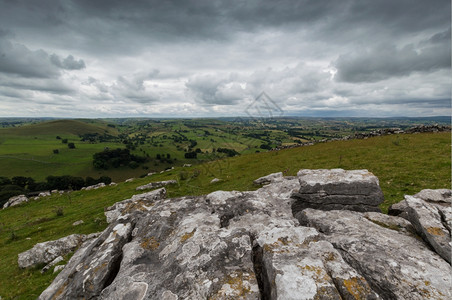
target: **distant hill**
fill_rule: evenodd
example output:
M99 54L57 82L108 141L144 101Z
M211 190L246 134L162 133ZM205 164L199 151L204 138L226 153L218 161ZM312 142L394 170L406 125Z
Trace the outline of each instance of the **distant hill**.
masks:
M71 134L75 135L88 134L92 134L96 133L101 134L117 135L118 131L114 128L107 126L107 123L97 120L78 120L68 119L66 120L58 120L48 121L36 124L28 125L12 128L0 129L0 134L8 135L31 136L35 135L62 134Z

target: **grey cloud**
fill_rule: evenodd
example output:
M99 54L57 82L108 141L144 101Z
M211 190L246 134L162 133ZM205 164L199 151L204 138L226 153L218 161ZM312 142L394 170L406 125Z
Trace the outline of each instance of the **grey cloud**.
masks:
M423 47L416 47L412 44L399 48L394 45L384 44L374 48L363 50L358 50L348 54L342 55L333 63L337 70L337 79L341 81L350 82L373 82L382 80L396 76L407 76L414 72L427 72L442 69L450 68L451 64L450 55L450 38L448 47L444 42L427 45ZM438 40L436 34L433 40Z
M0 73L4 73L13 74L17 76L29 78L54 78L60 76L60 69L73 70L80 69L85 67L84 61L80 59L77 62L71 54L63 60L62 60L55 54L50 55L45 51L41 49L33 51L24 45L13 43L9 40L0 38Z
M243 1L239 0L229 1L212 0L208 1L162 1L158 0L124 1L110 1L72 0L63 2L44 0L38 3L32 2L4 1L0 15L0 25L8 26L12 24L28 33L44 29L51 33L46 40L50 43L71 43L77 37L78 47L92 51L108 53L125 51L138 52L152 44L167 42L193 41L203 39L223 41L233 39L238 32L258 32L273 28L277 30L290 31L299 28L313 30L312 39L327 39L331 42L342 43L353 36L372 38L371 33L382 32L392 37L400 33L415 32L437 27L450 22L450 1L442 0L433 1L415 0L379 0L355 0L333 1L325 0L311 1L307 0L299 1L286 0L280 1ZM53 34L58 35L58 39L54 38Z
M55 77L59 75L59 70L50 62L48 54L42 50L31 51L26 46L18 44L14 44L9 41L4 39L0 39L0 73L6 73L24 77L47 78Z
M72 55L67 56L64 60L61 60L59 56L55 54L51 54L53 55L50 55L50 61L55 65L60 68L68 70L78 70L83 69L86 67L84 62L82 59L76 60L75 59Z
M0 74L0 87L4 87L17 90L24 91L35 91L48 93L52 94L67 95L73 94L75 90L74 88L60 80L52 78L34 78L12 77L8 77L7 74Z
M235 79L236 75L232 74L227 75L221 74L205 74L201 75L195 75L189 78L186 84L187 89L193 96L196 101L209 105L232 105L243 99L245 97L246 93L240 84L240 82L236 82Z

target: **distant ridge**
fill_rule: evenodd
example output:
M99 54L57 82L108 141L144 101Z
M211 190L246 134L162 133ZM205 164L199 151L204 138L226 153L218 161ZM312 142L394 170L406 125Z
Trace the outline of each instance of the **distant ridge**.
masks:
M95 133L102 134L106 133L112 135L117 135L117 130L113 128L107 126L107 124L102 121L96 120L84 120L66 119L64 120L56 120L48 121L36 124L28 125L23 126L14 128L9 128L2 130L2 134L10 134L28 136L32 135L49 134L71 134L75 135L86 134L91 134Z

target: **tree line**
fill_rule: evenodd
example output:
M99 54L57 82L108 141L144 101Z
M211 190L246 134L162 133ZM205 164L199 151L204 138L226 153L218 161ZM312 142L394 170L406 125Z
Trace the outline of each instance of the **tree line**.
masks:
M102 182L106 184L110 184L112 180L107 176L102 176L97 179L90 177L85 178L66 175L61 176L48 176L45 182L36 182L32 177L16 176L11 178L5 177L0 177L0 207L11 197L23 194L36 194L40 192L52 190L80 190L81 188L97 184Z

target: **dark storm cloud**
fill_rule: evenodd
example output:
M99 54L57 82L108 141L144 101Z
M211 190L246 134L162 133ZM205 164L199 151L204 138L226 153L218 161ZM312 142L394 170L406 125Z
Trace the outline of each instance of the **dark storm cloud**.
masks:
M333 1L325 0L311 1L307 0L301 1L284 0L280 1L213 1L175 1L139 1L103 0L99 1L85 0L59 1L46 0L42 1L3 1L1 17L4 26L11 25L28 32L44 29L52 33L59 34L61 39L51 41L55 44L59 41L95 51L139 51L143 46L164 41L180 42L181 40L208 39L218 40L232 39L237 32L256 32L270 28L281 30L291 30L306 26L307 30L312 31L313 38L328 38L332 40L352 38L364 36L370 32L381 32L392 35L401 32L415 32L422 29L434 27L449 21L450 3L445 0L430 1L418 0L388 0L376 1L355 0ZM62 32L71 32L63 36Z
M91 111L94 106L101 112L150 111L149 106L163 112L170 106L176 114L187 116L181 107L189 107L192 113L207 112L234 113L243 111L243 104L265 90L282 107L296 111L301 107L307 111L358 111L371 112L369 105L378 104L383 114L397 106L409 105L413 115L423 99L434 109L451 95L447 78L450 65L450 0L345 0L341 1L321 0L244 1L194 0L181 1L171 0L128 1L120 0L14 0L0 0L0 77L0 94L14 96L23 91L39 91L39 97L51 99L56 92L81 102ZM422 105L422 114L429 106Z

